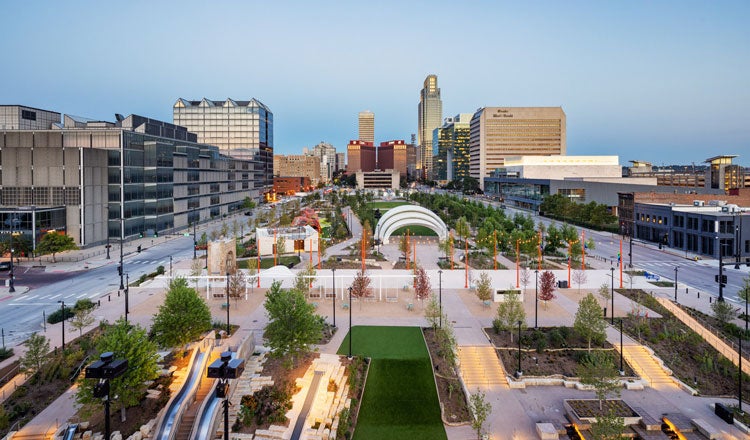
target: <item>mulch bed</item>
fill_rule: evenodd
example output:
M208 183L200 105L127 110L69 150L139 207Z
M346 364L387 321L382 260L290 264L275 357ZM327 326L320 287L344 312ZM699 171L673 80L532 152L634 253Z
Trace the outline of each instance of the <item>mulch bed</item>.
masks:
M617 399L610 399L602 401L602 409L600 409L598 400L592 399L583 399L579 400L567 400L567 402L579 417L584 417L589 418L609 415L611 409L614 411L615 416L620 417L634 417L638 416L623 400Z
M425 339L432 361L435 370L434 373L437 384L438 395L443 411L444 417L448 422L455 423L471 422L471 415L467 404L467 400L460 379L453 368L442 358L437 355L439 348L435 333L432 328L425 328L423 331Z
M339 269L361 269L361 262L349 261L345 261L327 260L321 263L321 267L324 269L330 269L334 268ZM378 265L366 264L365 266L367 270L377 269L378 270L383 269Z

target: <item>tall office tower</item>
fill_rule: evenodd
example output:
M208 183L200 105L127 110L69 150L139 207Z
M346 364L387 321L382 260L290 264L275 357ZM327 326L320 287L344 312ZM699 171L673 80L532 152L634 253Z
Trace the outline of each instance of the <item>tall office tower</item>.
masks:
M473 113L463 113L450 118L446 118L442 126L434 131L433 140L433 163L434 167L433 180L443 183L453 180L460 181L470 176L469 169L470 147L469 143L470 135L470 124Z
M336 152L336 171L339 171L346 170L346 153L341 152L341 153Z
M271 191L273 183L273 115L269 108L254 98L249 101L237 101L230 99L223 101L214 101L204 98L199 101L190 101L179 98L173 106L173 120L175 124L186 127L189 131L196 134L199 142L219 147L221 153L232 157L256 161L254 173L255 187L264 192Z
M418 107L418 143L420 155L420 163L416 166L422 169L422 172L426 178L431 178L432 174L432 151L433 131L440 126L442 119L442 103L436 75L432 74L426 77L424 81L424 86L420 93L420 101Z
M375 170L376 166L376 150L372 143L359 140L350 140L347 149L347 173L351 174L360 171L365 171L367 172Z
M321 171L319 158L307 155L274 155L273 159L274 165L274 176L285 177L307 177L315 186L321 179Z
M404 140L393 140L391 141L381 142L378 149L377 160L377 168L383 170L393 169L399 172L401 176L406 176L407 170L407 146Z
M311 151L305 148L304 154L314 156L318 158L320 162L320 168L321 182L330 182L332 178L333 174L336 170L336 150L334 146L328 143L320 141L320 143L313 147Z
M358 117L359 131L358 130L359 138L357 139L367 142L374 143L374 130L375 118L374 113L368 110L366 111L360 112Z
M505 158L511 156L525 156L532 155L545 156L566 154L566 117L561 107L488 107L477 110L472 117L470 125L470 175L478 180L482 189L484 189L484 178L490 175L495 169L503 167Z

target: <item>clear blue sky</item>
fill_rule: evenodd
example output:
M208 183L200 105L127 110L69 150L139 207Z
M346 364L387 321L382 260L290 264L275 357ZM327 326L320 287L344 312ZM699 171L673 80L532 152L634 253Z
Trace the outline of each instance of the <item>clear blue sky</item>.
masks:
M357 134L357 112L368 109L376 113L376 141L407 138L416 131L419 90L426 74L437 73L442 91L444 117L486 106L562 106L567 115L568 154L618 154L623 164L632 159L649 160L656 164L698 162L717 154L737 154L739 163L750 163L750 1L560 1L538 2L498 1L378 1L298 2L248 1L4 2L0 16L0 103L21 104L110 121L114 113L139 114L171 122L172 105L177 98L246 99L254 96L273 109L275 120L275 146L278 153L295 153L324 139L342 150Z

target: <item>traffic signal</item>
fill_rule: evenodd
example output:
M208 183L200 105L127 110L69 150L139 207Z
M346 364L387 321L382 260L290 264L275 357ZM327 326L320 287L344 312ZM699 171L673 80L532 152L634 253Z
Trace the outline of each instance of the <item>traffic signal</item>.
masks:
M727 282L727 275L721 275L721 280L721 284L726 284ZM719 279L719 275L715 275L715 282L718 283L720 282Z
M139 238L143 238L143 233L139 233Z
M137 252L140 253L142 249L141 245L138 245L137 248Z
M122 265L118 265L117 269L118 273L118 276L122 276L123 270Z

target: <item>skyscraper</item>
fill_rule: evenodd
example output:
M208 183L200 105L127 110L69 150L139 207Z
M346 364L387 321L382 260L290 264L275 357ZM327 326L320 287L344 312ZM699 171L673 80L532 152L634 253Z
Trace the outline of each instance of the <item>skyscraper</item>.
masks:
M490 175L495 169L503 167L505 158L511 156L525 156L530 155L545 156L566 154L566 116L561 107L488 107L477 110L472 117L470 125L470 175L479 181L480 187L484 190L484 178Z
M436 129L433 134L433 179L442 183L446 183L451 180L460 181L470 176L469 171L470 147L469 143L470 125L473 114L469 113L461 113L454 117L446 118L442 126Z
M368 110L359 113L358 122L359 126L358 139L367 142L374 143L374 130L375 118L374 113Z
M328 182L332 179L333 174L336 170L336 150L334 146L328 143L320 141L320 143L313 147L312 151L306 154L318 157L320 161L320 169L321 181Z
M222 153L232 157L256 161L255 178L255 187L265 192L271 190L273 183L273 115L269 108L254 98L248 101L236 101L229 98L224 101L215 101L204 98L199 101L190 101L180 98L173 105L173 120L176 125L184 126L191 132L196 134L199 143L218 146Z
M425 78L423 88L420 92L420 101L418 107L418 144L420 151L420 162L416 167L421 168L426 178L432 178L432 153L433 131L440 126L442 119L442 103L436 75L430 74Z

